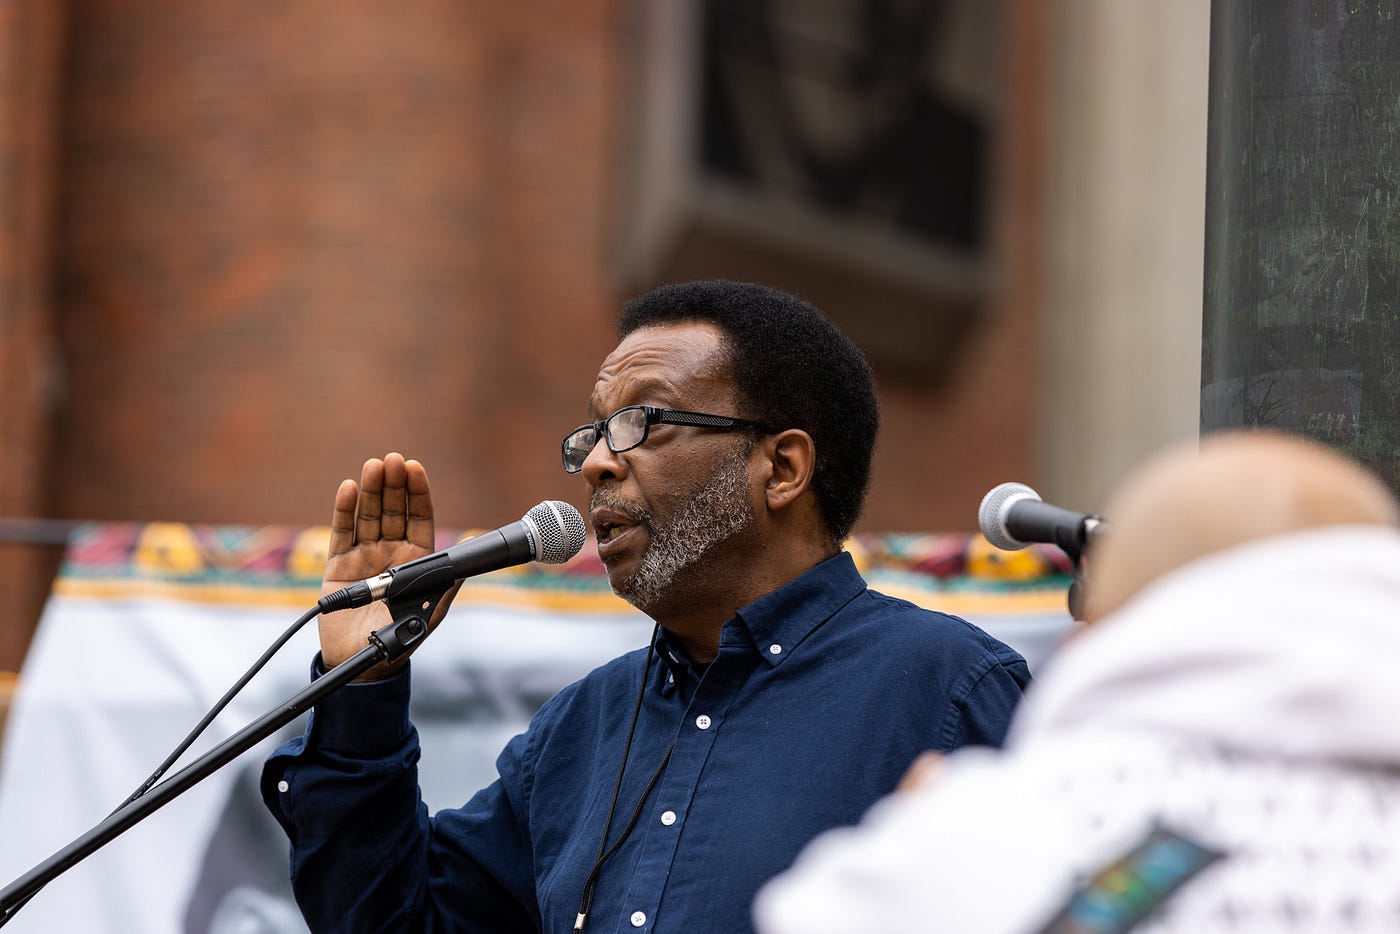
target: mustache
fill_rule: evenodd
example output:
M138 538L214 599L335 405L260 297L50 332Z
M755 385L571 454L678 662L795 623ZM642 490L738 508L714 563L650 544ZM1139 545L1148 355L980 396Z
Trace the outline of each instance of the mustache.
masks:
M594 491L590 497L589 504L590 511L605 508L619 513L640 524L649 526L652 518L650 511L643 506L626 500L608 490L599 489Z

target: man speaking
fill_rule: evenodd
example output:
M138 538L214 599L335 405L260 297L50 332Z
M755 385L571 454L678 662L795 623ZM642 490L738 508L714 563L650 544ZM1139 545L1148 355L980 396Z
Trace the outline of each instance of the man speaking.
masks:
M698 281L664 287L628 303L620 322L621 343L601 364L583 424L564 435L562 465L589 485L588 514L613 589L657 622L650 644L604 665L550 699L497 759L499 778L460 807L429 816L416 787L417 736L408 718L410 665L383 666L319 704L304 733L271 756L261 782L265 800L290 837L294 891L313 931L643 931L727 934L749 931L751 896L817 833L855 820L897 782L919 752L1001 742L1029 675L1022 657L972 625L868 590L842 545L862 509L879 420L873 382L861 353L810 305L785 293L752 284ZM359 484L345 480L336 494L325 587L329 591L430 552L434 519L426 474L419 463L392 454L366 463ZM383 620L365 607L322 617L319 668L330 668L359 650Z

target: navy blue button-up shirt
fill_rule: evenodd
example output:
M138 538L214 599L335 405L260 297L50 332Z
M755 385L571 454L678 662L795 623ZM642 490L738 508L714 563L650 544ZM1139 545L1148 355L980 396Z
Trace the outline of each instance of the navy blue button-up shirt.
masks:
M1021 656L971 624L868 590L848 554L840 554L738 612L722 629L717 659L697 672L661 633L650 668L645 647L608 663L551 698L498 758L499 779L461 807L429 816L416 791L417 735L408 719L409 675L346 687L317 706L304 736L283 746L267 761L262 784L264 799L291 839L293 888L313 931L567 932L572 929L586 877L595 862L638 691L644 698L607 843L617 839L669 748L672 754L624 844L602 867L585 931L732 934L752 930L748 906L759 885L789 865L803 845L824 829L852 822L893 787L919 751L1001 742L1029 674Z

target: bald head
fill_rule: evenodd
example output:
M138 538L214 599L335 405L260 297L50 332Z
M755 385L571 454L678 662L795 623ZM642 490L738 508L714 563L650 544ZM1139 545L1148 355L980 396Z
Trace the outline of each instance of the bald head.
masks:
M1372 473L1329 448L1295 436L1265 432L1227 432L1166 451L1132 473L1104 509L1113 529L1089 554L1090 583L1086 617L1092 622L1117 609L1152 581L1200 557L1254 540L1311 528L1340 525L1400 525L1400 510L1389 490Z

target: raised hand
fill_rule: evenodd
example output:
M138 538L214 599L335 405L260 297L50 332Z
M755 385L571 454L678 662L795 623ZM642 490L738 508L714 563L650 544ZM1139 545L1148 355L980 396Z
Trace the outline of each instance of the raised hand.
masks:
M327 564L321 593L325 594L431 552L434 548L434 517L427 474L421 463L391 452L382 459L372 458L363 465L359 485L347 478L336 491ZM365 647L370 634L390 621L387 609L382 602L318 617L323 663L328 670ZM402 660L394 666L380 664L356 680L374 680L390 676ZM442 617L451 601L451 593L439 607L434 619Z

